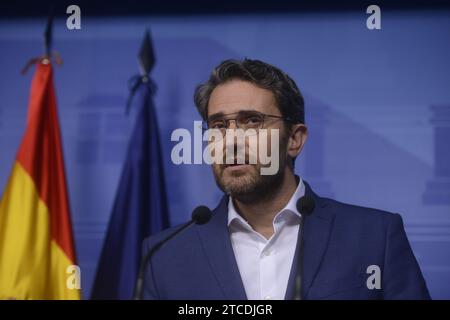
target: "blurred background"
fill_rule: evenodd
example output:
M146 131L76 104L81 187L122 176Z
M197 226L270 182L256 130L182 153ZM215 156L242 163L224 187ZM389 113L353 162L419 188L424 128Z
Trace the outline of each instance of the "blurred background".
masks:
M197 84L206 80L212 68L225 59L246 57L271 63L285 71L296 81L305 97L306 119L310 134L306 147L297 159L296 170L319 195L354 204L382 209L402 214L408 236L433 298L450 300L450 4L439 1L423 2L378 1L381 11L381 30L369 30L366 26L368 2L352 1L339 5L330 1L306 2L270 1L263 4L251 1L186 2L170 0L162 1L125 1L121 4L95 1L61 2L55 7L54 46L65 63L55 68L55 81L78 261L81 267L83 295L89 298L125 155L128 141L135 119L133 110L127 117L125 107L129 92L128 80L138 72L137 57L145 30L150 29L157 63L151 75L158 87L155 102L161 137L171 225L179 224L189 219L192 209L201 204L214 208L221 196L208 165L173 165L170 156L174 144L170 138L172 131L178 128L193 130L193 120L200 120L193 103L193 93ZM0 12L0 194L4 189L24 130L32 71L23 76L19 72L29 59L43 53L43 36L49 5L45 0L34 3L19 2L1 6ZM69 30L66 25L65 7L75 3L81 8L81 30Z

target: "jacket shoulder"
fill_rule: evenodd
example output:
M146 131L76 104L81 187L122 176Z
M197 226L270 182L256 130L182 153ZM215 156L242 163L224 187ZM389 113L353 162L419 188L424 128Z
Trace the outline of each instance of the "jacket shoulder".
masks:
M321 198L321 202L327 207L328 211L335 215L337 219L341 220L357 222L377 223L382 223L386 226L394 221L398 220L402 221L401 216L397 213L395 213L379 209L346 203L338 201L333 199L325 198Z
M142 244L142 248L143 252L147 252L148 251L158 243L164 240L174 233L179 229L183 227L184 223L176 226L165 229L148 237L143 240ZM183 235L188 234L188 236L190 231L189 229L191 228L189 228L185 230L179 235ZM169 241L176 241L178 237L174 237L174 238Z

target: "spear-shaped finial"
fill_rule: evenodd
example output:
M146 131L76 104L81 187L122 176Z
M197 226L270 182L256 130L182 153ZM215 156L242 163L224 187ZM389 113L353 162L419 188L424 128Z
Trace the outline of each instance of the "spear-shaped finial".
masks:
M25 74L30 67L36 63L50 64L52 58L57 65L63 64L61 58L57 52L52 51L53 29L54 11L53 6L50 9L44 34L44 55L42 56L31 58L24 67L20 73Z
M151 71L155 63L155 57L153 49L153 47L149 30L146 30L141 47L139 54L139 63L141 72L141 76L145 79L148 78L149 74Z
M150 93L154 93L156 89L154 84L150 79L149 75L155 63L155 57L153 47L149 30L146 30L141 46L138 56L139 65L140 69L140 75L137 75L131 78L129 82L130 92L127 102L126 107L126 113L128 114L132 99L139 86L145 83L150 89Z
M53 28L54 12L53 8L50 8L49 17L48 15L47 23L44 35L44 52L45 56L49 58L51 57L52 43Z

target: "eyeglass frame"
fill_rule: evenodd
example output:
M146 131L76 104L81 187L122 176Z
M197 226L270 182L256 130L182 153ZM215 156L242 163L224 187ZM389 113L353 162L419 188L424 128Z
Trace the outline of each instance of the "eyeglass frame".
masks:
M258 130L264 128L266 118L268 117L286 121L292 123L296 123L292 118L288 117L275 115L267 114L252 110L244 110L238 112L222 115L224 116L217 116L217 120L224 120L225 122L225 130L229 129L231 119L236 123L236 128L245 130L250 129ZM260 116L262 120L261 125L256 128L241 128L237 120L239 115L245 113L253 114L255 116ZM217 128L210 128L209 123L212 119L202 120L202 129L207 130L211 129L224 130ZM237 115L233 118L229 118L230 115ZM225 119L225 115L227 118Z

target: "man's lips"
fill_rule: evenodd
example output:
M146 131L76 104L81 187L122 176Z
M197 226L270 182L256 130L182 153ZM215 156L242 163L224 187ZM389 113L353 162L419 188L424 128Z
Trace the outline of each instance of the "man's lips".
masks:
M224 164L223 167L224 169L233 170L231 171L238 170L239 170L252 166L251 164Z

